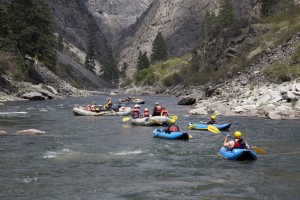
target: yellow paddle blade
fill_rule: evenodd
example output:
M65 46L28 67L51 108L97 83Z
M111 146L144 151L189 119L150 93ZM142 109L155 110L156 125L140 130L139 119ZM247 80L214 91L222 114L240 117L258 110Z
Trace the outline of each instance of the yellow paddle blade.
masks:
M195 124L192 124L188 126L188 129L193 129L195 126Z
M131 118L132 117L126 117L121 120L124 122L129 121Z
M192 135L188 134L189 135L189 139L192 139L194 137Z
M253 148L257 153L261 154L265 154L266 153L265 150L262 149L255 146L251 146L251 148Z
M173 119L177 120L178 118L178 116L171 116L171 119Z
M215 133L219 133L218 134L222 132L218 129L218 128L214 126L209 124L208 126L208 130L211 132Z

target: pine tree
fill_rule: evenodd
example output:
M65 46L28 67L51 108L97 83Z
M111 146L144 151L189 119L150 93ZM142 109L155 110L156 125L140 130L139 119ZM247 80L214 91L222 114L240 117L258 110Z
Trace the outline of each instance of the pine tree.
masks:
M61 52L63 52L64 46L64 39L62 35L60 34L59 33L57 40L58 45L57 46L57 50Z
M217 25L217 18L214 12L206 12L206 14L204 20L204 35L209 37L215 30L215 29Z
M158 32L158 33L155 39L152 44L152 48L151 61L153 63L157 61L162 61L166 59L167 57L167 51L164 39L161 32Z
M228 27L234 24L235 20L235 15L234 8L232 0L221 0L220 5L220 10L219 12L218 19L222 27Z
M146 52L142 53L140 50L137 63L137 69L140 70L144 69L149 68L150 64L149 60L147 56L147 53Z
M10 31L11 31L10 38L15 44L16 49L20 52L22 56L28 55L32 57L37 57L41 61L43 61L46 66L52 68L56 65L57 58L56 47L57 43L56 38L54 35L54 25L51 11L47 3L42 0L12 0L10 5L8 9L9 13Z
M127 73L126 73L128 69L129 66L127 62L124 62L121 68L121 75L125 77Z
M116 61L114 57L113 52L111 47L110 46L106 55L102 57L101 62L103 65L103 73L102 75L104 79L110 83L115 84L117 84L119 81L119 71L117 67Z
M9 28L8 13L7 9L4 5L0 4L0 48L7 46L7 41L9 33Z
M94 71L93 70L95 66L95 65L96 47L98 46L98 42L96 38L96 26L92 23L90 22L88 26L89 27L88 32L87 52L86 54L85 63L86 69L87 67L90 71Z

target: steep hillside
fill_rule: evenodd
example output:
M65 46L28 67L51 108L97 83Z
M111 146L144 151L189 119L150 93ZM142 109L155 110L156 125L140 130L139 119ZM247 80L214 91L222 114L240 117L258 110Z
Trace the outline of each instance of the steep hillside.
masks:
M188 52L193 48L195 41L198 41L201 35L202 20L205 13L207 11L215 10L218 5L216 1L213 2L204 0L201 1L197 0L178 0L174 1L155 1L138 21L138 22L129 28L122 37L123 41L123 46L120 52L120 58L121 64L125 62L129 64L130 68L128 74L132 75L135 71L139 51L146 52L150 57L151 51L152 43L158 32L161 32L165 40L169 56L180 56Z

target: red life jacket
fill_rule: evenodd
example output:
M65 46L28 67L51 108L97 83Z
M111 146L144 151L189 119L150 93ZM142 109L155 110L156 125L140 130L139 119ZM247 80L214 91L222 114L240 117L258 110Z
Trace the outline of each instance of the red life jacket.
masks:
M85 110L89 111L93 110L92 109L90 104L86 106Z
M161 113L162 107L160 106L156 106L156 113Z
M132 117L134 118L138 118L139 116L139 109L137 108L132 108Z
M144 117L149 117L149 111L144 111L144 115L143 113Z
M235 139L234 144L234 148L237 148L242 149L246 148L246 146L244 142L240 139L236 141ZM243 142L242 144L240 143Z
M172 125L169 127L169 131L172 132L178 132L179 130L177 126L176 125Z
M90 105L90 107L91 111L95 111L96 110L96 106L94 104Z
M162 116L169 116L168 111L169 110L166 109L162 110Z

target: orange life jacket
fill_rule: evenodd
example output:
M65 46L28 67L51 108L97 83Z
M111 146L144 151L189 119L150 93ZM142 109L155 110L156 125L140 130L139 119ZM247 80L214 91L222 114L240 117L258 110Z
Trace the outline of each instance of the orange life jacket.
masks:
M167 109L163 109L162 112L162 116L169 116L168 111Z
M138 108L132 108L131 112L132 110L132 117L134 118L138 118L140 113Z
M150 114L149 111L144 111L144 115L143 113L144 117L149 117Z
M172 125L169 127L169 131L172 132L178 132L179 130L177 126L176 125Z
M156 106L156 113L161 113L162 107L160 106Z

